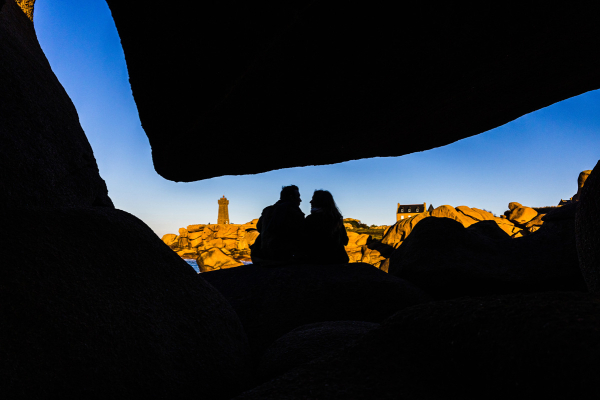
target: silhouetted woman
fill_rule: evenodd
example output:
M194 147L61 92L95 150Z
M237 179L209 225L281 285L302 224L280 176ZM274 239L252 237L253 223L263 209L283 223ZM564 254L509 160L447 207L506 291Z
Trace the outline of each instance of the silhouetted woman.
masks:
M348 242L348 237L343 224L343 218L330 192L325 190L315 190L311 202L311 214L306 217L305 222L305 241L303 247L303 257L305 261L317 264L328 264L349 263L349 258L344 247Z

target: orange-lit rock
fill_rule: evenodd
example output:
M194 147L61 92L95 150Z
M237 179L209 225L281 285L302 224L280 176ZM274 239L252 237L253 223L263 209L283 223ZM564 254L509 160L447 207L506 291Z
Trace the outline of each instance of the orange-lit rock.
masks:
M215 238L217 239L206 240L203 242L204 246L206 249L215 248L223 248L224 246L224 244L223 239L219 238Z
M520 203L516 202L510 202L508 206L509 210L511 210L511 211L515 209L516 208L522 207L522 205Z
M584 186L587 179L591 173L593 171L589 170L585 170L580 173L578 177L578 188L577 193L573 196L572 200L575 201L580 201L581 191Z
M205 272L222 269L237 267L244 264L225 254L224 252L217 248L212 248L209 250L201 253L196 259L199 268L201 272Z
M32 22L33 20L34 4L36 0L16 0L16 2L23 11Z
M508 215L508 219L513 222L519 224L525 224L530 221L534 219L538 214L533 208L520 206L522 207L519 207L512 208L510 214ZM510 209L510 204L509 207Z
M204 224L198 224L194 225L190 225L187 227L187 231L191 233L192 232L198 232L203 230L205 226Z
M496 222L500 228L512 237L516 237L521 236L521 228L516 227L514 223L504 218L495 217L492 213L484 210L462 206L454 207L447 205L442 205L429 212L423 213L407 219L401 220L385 231L382 241L382 244L396 248L398 248L411 232L418 222L428 217L449 218L454 220L462 224L466 228L480 221L492 220ZM509 207L517 208L519 203L511 203Z
M166 244L169 246L171 246L176 243L178 238L177 235L173 234L167 234L163 236L161 240Z
M542 218L546 214L538 214L537 216L530 221L526 223L525 228L529 231L527 232L532 233L536 231L542 226L544 222Z
M365 234L361 234L354 232L347 232L347 233L349 240L348 245L345 247L355 247L365 245L370 241L370 235Z

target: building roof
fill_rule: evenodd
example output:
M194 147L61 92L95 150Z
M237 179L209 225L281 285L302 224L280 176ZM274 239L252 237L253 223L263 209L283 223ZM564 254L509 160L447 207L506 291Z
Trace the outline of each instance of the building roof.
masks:
M411 209L410 213L416 212L418 211L412 211L417 209L419 209L419 212L424 211L426 211L423 203L419 204L399 204L397 209L397 213L406 213L409 211L401 211L401 209L408 210L409 208Z

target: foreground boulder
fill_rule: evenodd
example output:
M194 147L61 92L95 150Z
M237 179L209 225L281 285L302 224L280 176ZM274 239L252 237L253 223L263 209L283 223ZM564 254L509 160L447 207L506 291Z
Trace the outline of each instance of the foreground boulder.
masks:
M273 267L267 267L255 265L245 265L235 268L204 273L198 279L204 278L221 292L230 302L240 319L248 336L251 348L256 359L277 339L286 333L302 325L325 321L355 321L380 322L402 308L430 300L421 290L406 281L387 274L370 265L357 263L337 265L289 265Z
M585 185L579 188L578 193L581 192L576 220L577 248L582 272L589 290L596 293L600 292L600 160L587 179L584 179Z
M428 303L407 308L385 321L381 327L368 333L356 344L299 367L282 376L245 393L235 399L330 398L371 399L477 399L586 398L597 390L597 377L600 373L598 335L600 328L600 301L598 296L586 293L562 293L557 292L470 298Z
M2 142L0 149L0 208L98 206L113 207L104 180L99 176L98 169L91 147L80 125L76 110L65 91L52 71L48 62L38 43L32 22L13 0L0 1L0 135ZM30 5L33 13L33 1L21 1Z
M140 220L124 212L115 210L98 170L91 148L80 125L75 108L53 73L38 43L31 19L34 0L18 0L26 13L12 0L0 0L0 162L0 387L3 398L197 398L224 398L241 391L246 380L247 340L235 312L216 290L203 281ZM14 241L24 232L30 232L31 241Z
M574 222L575 204L562 207L557 211L558 216L553 219L548 213L545 224L537 231L525 237L511 239L492 221L483 221L466 228L456 221L448 218L424 218L403 243L391 256L387 265L389 273L414 283L436 298L450 298L468 295L479 295L557 290L585 290L585 285L579 267L575 241Z
M360 321L327 321L302 326L293 330L280 338L272 344L262 357L259 368L259 373L262 379L271 378L282 374L293 368L320 357L327 353L352 343L363 337L366 333L378 327L380 324Z
M0 233L0 337L0 386L6 398L156 398L181 397L226 398L242 389L246 381L247 340L235 312L224 298L171 250L141 221L127 213L106 208L55 210L15 210L1 212L2 226ZM24 226L36 229L36 246L14 245L14 232L21 232ZM135 249L122 237L135 237Z

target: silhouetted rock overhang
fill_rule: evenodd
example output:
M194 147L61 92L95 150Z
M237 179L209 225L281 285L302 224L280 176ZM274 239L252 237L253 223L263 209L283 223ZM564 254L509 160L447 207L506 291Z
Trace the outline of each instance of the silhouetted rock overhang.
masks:
M191 3L150 7L147 2L107 0L121 37L133 92L143 126L151 143L155 168L160 175L174 181L190 181L230 174L249 174L287 167L326 164L377 156L397 156L440 146L489 130L542 107L600 87L600 28L597 3L575 4L528 3L513 7L498 3L476 5L415 3L398 8L397 4L383 1L352 6L347 3L303 1L287 2L266 1L254 2L230 1Z

